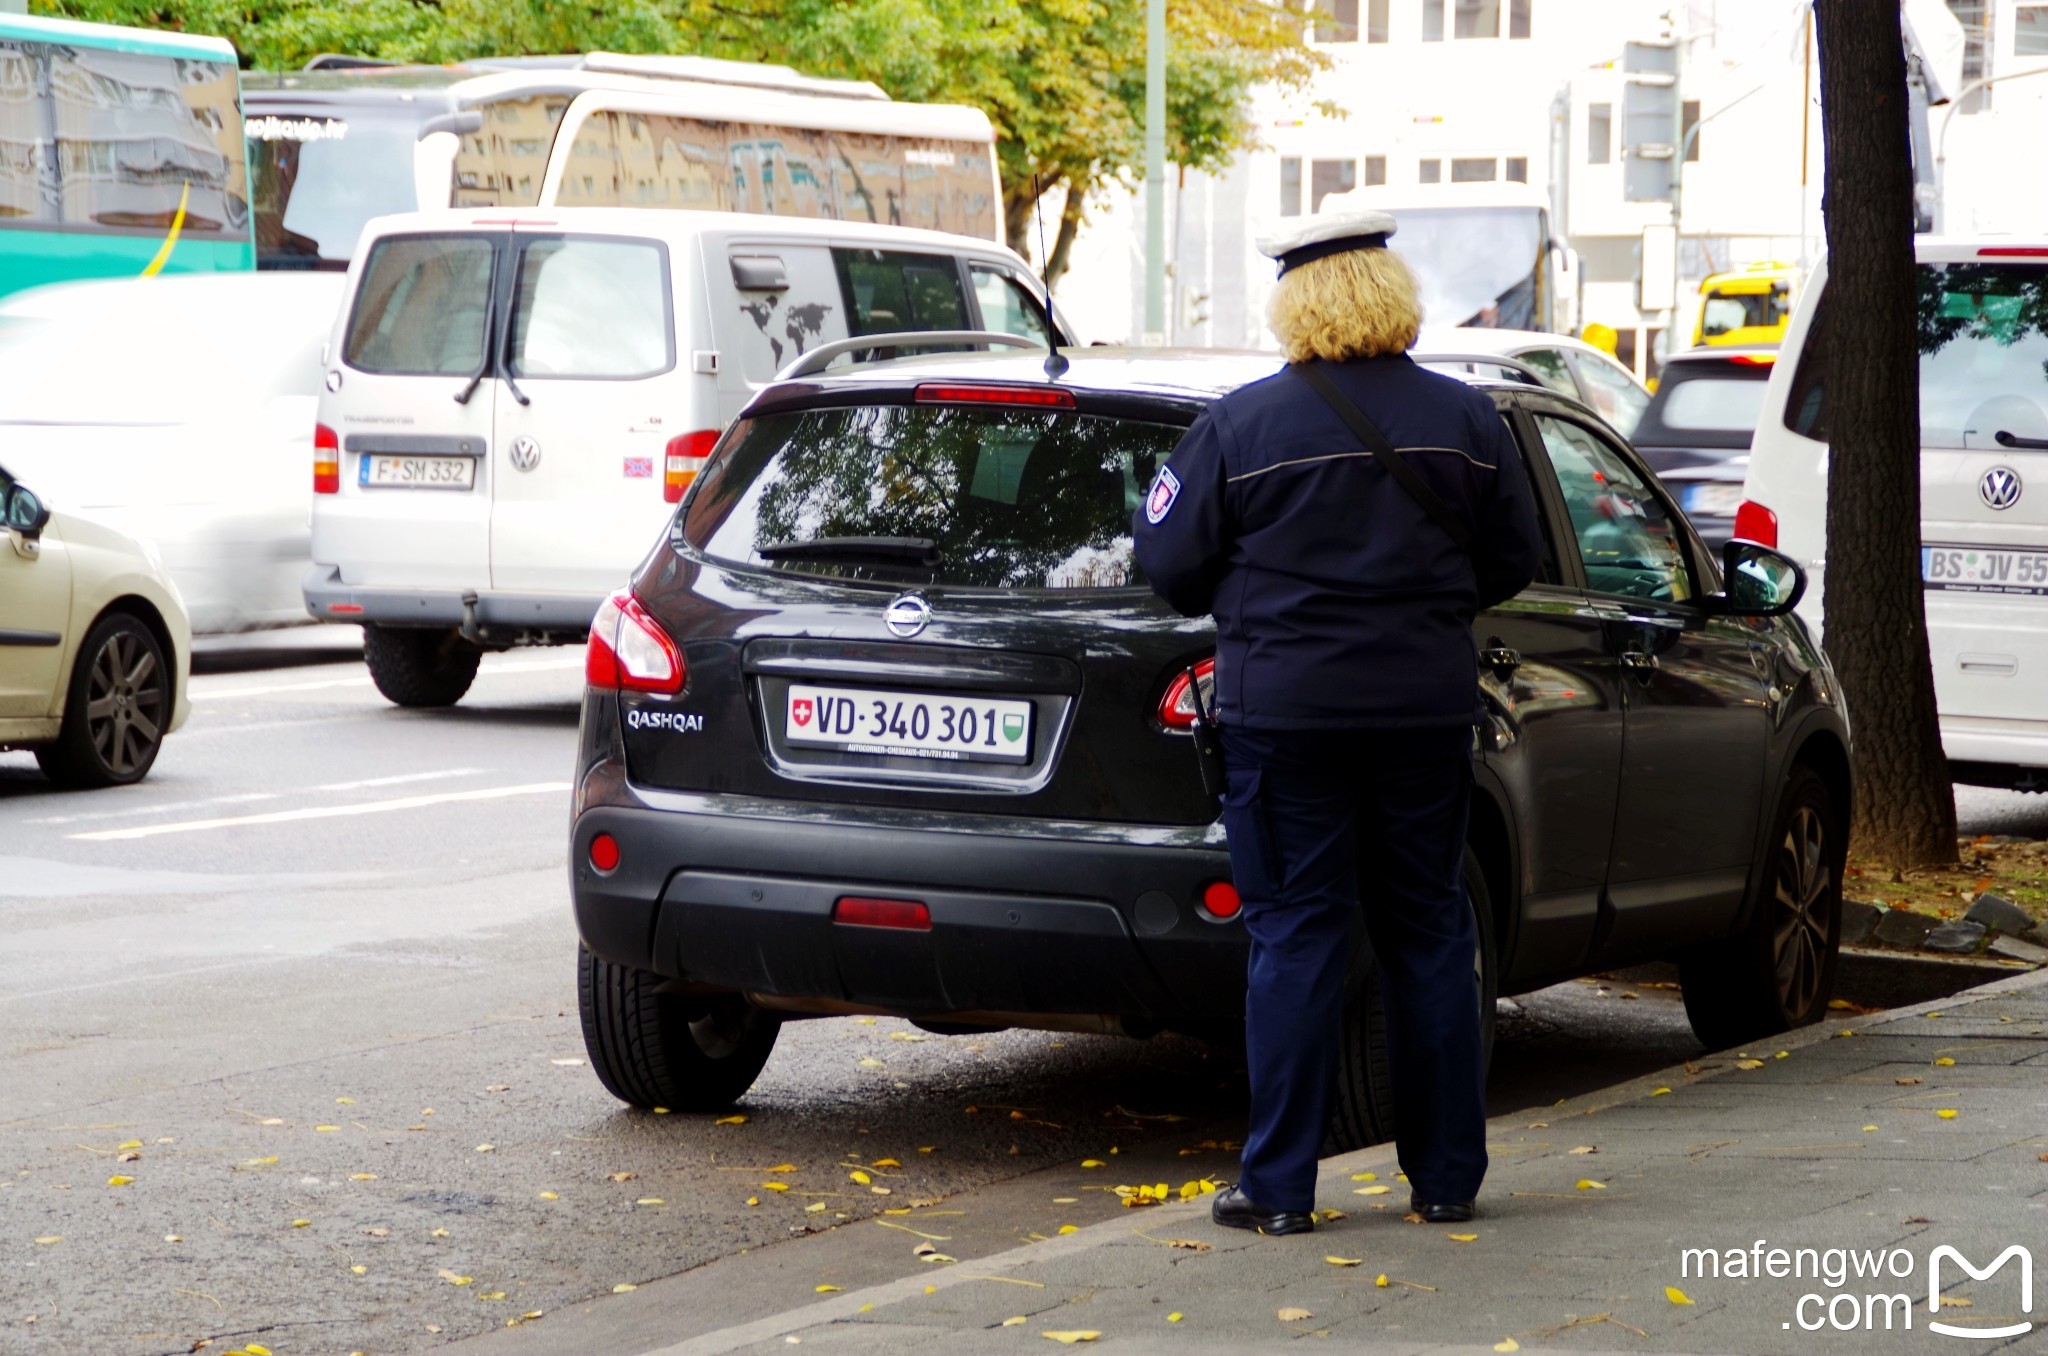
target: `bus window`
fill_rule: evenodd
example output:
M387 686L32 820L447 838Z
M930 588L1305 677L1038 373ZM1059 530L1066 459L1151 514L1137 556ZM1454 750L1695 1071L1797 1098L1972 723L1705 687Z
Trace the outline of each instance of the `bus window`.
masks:
M476 107L483 117L483 127L462 137L456 160L455 206L523 206L537 204L555 132L568 105L568 95L534 95L523 99L495 99Z
M563 205L631 205L706 210L733 210L733 203L724 129L717 125L686 117L602 109L593 113L578 128L556 199Z
M42 46L0 39L0 220L54 222L58 216L54 153L48 138L42 94L44 87Z
M258 251L265 267L342 268L347 264L364 224L372 217L414 210L420 206L413 168L418 124L411 116L391 116L371 108L351 108L329 117L250 117L246 124L254 178Z

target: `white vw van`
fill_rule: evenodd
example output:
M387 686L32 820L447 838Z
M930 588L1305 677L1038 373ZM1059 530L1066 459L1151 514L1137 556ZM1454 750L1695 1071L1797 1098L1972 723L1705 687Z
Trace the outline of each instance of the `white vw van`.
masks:
M400 705L450 705L468 689L483 649L583 642L596 608L650 547L724 427L774 374L818 346L867 334L985 329L1045 342L1045 314L1023 260L990 241L914 229L709 212L593 208L443 210L374 219L364 230L326 357L313 454L312 567L302 592L316 620L364 624L367 665L381 692Z
M2048 241L1920 239L1918 253L1923 574L1932 661L1944 746L1957 782L2048 791ZM1778 548L1807 568L1810 584L1799 610L1818 632L1823 616L1829 405L1825 378L1828 331L1857 317L1831 314L1823 264L1800 300L1767 388L1754 439L1734 535Z

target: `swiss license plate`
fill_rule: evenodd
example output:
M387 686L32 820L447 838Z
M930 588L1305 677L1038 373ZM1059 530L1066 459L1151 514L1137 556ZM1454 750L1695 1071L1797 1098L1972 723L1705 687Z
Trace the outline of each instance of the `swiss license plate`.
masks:
M398 454L362 454L359 463L359 485L366 487L389 487L465 490L473 488L476 471L476 459L470 457Z
M1923 582L1931 589L2000 594L2048 595L2048 551L1945 545L1924 545L1922 551Z
M792 684L785 700L785 738L791 745L832 749L855 754L886 755L945 760L1026 763L1030 756L1034 704L1028 701Z

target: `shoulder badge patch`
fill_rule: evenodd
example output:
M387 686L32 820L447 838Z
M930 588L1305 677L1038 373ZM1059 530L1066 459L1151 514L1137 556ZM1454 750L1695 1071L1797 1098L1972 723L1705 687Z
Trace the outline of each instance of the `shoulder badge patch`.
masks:
M1170 468L1161 467L1146 500L1145 510L1147 522L1153 525L1159 524L1171 510L1181 488L1181 484Z

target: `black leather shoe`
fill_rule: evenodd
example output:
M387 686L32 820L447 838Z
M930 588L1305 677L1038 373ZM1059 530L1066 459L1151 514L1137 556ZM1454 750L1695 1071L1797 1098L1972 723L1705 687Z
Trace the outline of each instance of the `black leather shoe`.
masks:
M1478 1212L1474 1201L1454 1202L1425 1202L1411 1193L1410 1211L1421 1216L1424 1222L1432 1224L1456 1224L1469 1222L1476 1218Z
M1314 1212L1267 1211L1252 1201L1238 1188L1233 1186L1218 1194L1212 1204L1212 1219L1219 1225L1232 1228L1254 1230L1263 1235L1278 1236L1309 1232L1315 1230L1316 1220Z

